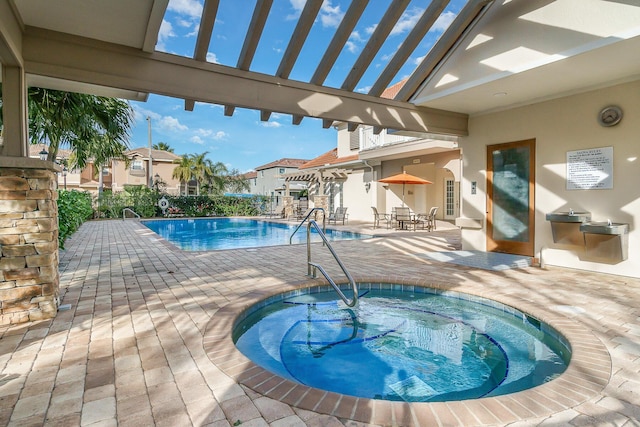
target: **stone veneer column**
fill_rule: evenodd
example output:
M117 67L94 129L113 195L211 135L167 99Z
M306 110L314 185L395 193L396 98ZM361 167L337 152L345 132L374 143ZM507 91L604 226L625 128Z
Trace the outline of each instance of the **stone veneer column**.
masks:
M11 324L51 318L56 315L59 302L57 181L56 166L52 163L35 159L12 157L0 157L0 324Z
M293 196L282 196L283 200L284 216L287 220L293 216L294 212L294 206L293 202L294 200Z
M325 215L328 217L330 213L328 210L329 209L328 202L328 196L326 195L314 195L313 198L314 207L316 208L320 208L324 209ZM323 219L320 213L317 213L316 217L317 221L322 221Z

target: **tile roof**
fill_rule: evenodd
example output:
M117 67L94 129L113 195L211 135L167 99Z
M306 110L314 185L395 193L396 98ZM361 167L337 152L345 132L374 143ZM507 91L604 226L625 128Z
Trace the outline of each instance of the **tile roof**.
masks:
M394 99L395 97L405 84L408 80L408 77L399 82L385 89L381 95L380 94L381 98Z
M307 169L322 166L329 164L331 165L345 163L351 161L358 160L359 156L358 154L342 157L337 157L337 147L307 162L300 167L300 169Z
M245 179L252 179L257 177L257 172L255 171L252 171L248 172L243 174L243 175Z
M257 171L277 167L283 167L298 168L302 165L309 161L305 159L282 158L282 159L260 166L255 168Z
M154 161L164 160L165 161L171 161L182 158L181 156L167 151L161 150L152 149L151 154ZM149 149L145 147L140 147L125 152L124 154L130 157L137 155L144 159L148 158Z
M39 158L39 154L44 148L47 152L49 147L45 144L29 144L29 157L34 158ZM71 150L63 149L58 149L57 158L62 159L69 158L72 152Z

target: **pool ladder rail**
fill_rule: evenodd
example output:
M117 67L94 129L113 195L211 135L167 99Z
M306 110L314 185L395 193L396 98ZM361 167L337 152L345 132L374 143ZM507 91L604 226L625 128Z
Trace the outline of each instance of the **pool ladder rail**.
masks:
M355 281L337 254L328 240L325 233L326 227L324 211L322 208L314 208L304 218L294 231L290 237L289 243L291 244L293 236L301 227L307 221L307 258L308 276L313 278L317 277L316 271L319 270L336 292L345 304L349 307L355 307L358 301L358 290ZM313 226L323 241L323 244L327 247L348 280L354 296L349 300L324 268L320 264L312 262L311 251L311 228ZM322 211L323 215L323 225L321 229L319 225L314 219L310 219L311 214L317 211Z
M123 211L123 220L127 219L127 215L126 214L128 213L132 215L132 216L128 218L135 218L138 220L140 220L140 215L136 213L136 212L129 208L124 208Z

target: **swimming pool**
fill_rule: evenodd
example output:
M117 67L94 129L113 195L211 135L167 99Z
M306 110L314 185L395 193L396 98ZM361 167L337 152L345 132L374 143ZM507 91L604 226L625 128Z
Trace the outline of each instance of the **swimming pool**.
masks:
M471 399L501 395L527 389L548 382L566 370L571 354L569 344L555 329L516 309L491 300L451 291L444 294L429 288L384 284L361 284L361 296L357 307L350 309L336 299L336 294L325 287L309 288L275 296L255 305L244 313L234 327L233 339L238 349L257 364L281 377L312 387L357 397L413 402L429 402Z
M289 238L298 224L287 224L244 218L204 218L202 219L180 219L143 221L142 224L181 249L187 251L200 251L249 248L289 244ZM360 239L370 238L372 236L342 230L326 229L326 235L329 241ZM294 237L292 243L306 243L306 228L301 228ZM312 228L311 242L319 242L322 240Z

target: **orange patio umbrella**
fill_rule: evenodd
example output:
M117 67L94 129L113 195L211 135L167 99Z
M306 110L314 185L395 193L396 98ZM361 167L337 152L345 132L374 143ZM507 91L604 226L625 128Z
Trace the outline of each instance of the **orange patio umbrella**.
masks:
M379 180L379 182L391 184L403 184L402 205L404 208L405 187L406 184L418 184L416 185L432 184L432 182L413 175L411 175L405 172L385 178Z

